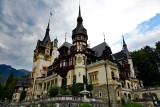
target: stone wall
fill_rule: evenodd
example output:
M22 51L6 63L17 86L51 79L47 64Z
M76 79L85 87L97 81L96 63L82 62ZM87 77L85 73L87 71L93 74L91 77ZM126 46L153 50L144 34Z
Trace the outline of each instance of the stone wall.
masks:
M108 99L107 85L102 85L100 86L94 86L94 89L92 91L92 96L95 98L102 98L106 106L110 105L109 104L109 99L110 97L110 103L112 106L113 107L120 107L121 105L120 101L117 101L116 98L116 92L114 90L114 85L109 85L108 89L109 87L109 98Z
M68 95L66 96L62 95L64 96L60 95L62 96L58 96L49 98L45 98L37 100L33 100L25 102L18 103L16 102L8 103L4 103L0 106L4 107L8 106L6 107L32 107L33 105L35 106L39 106L39 107L43 105L44 106L62 107L77 107L82 103L88 103L92 105L92 107L107 107L104 104L102 99L94 98L89 98L86 100L85 101L83 97L76 97Z

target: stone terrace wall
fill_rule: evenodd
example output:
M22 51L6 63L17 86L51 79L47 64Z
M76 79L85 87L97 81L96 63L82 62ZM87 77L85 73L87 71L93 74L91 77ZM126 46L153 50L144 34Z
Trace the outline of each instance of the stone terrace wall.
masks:
M37 100L33 100L25 102L17 103L18 102L7 103L3 103L2 107L7 107L5 106L12 107L32 107L34 104L34 106L38 106L40 107L41 105L46 106L61 107L77 107L82 103L87 103L91 104L94 107L106 107L105 104L104 104L102 99L94 98L89 98L86 100L83 99L83 97L77 97L66 95L68 96L61 96L63 95L49 98L45 98Z

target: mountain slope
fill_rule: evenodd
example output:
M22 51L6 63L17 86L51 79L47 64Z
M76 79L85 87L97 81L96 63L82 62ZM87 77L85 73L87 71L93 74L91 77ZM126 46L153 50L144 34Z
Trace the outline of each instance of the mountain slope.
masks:
M17 70L16 69L11 67L10 65L0 64L0 81L1 79L2 83L5 83L9 76L12 72L14 73L14 77L18 77L22 76L27 75L31 72L28 71L23 69Z

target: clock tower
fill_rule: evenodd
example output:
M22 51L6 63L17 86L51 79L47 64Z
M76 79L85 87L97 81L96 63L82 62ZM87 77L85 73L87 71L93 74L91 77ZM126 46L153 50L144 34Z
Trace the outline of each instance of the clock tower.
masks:
M53 46L53 42L51 42L49 32L50 31L49 26L49 22L48 24L45 35L44 39L42 41L40 40L37 41L37 45L35 50L34 51L33 64L31 78L33 78L45 76L47 75L47 67L50 66L51 62L51 60L53 60L52 56Z

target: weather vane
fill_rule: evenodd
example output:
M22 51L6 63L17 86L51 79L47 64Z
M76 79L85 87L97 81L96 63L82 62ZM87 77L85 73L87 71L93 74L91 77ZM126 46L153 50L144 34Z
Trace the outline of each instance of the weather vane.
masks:
M104 41L105 43L105 33L103 31Z
M65 34L65 43L66 41L67 31Z

